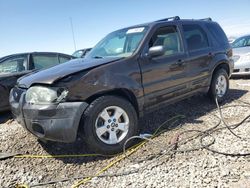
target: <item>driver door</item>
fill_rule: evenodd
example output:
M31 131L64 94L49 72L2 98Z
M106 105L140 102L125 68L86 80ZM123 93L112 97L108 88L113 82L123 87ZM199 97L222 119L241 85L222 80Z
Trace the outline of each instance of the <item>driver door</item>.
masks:
M158 46L163 46L164 54L159 56L153 57L148 57L147 55L142 58L140 63L142 72L142 76L144 91L145 99L144 103L145 105L145 109L157 106L159 103L163 103L175 97L177 97L183 94L187 91L187 86L188 84L186 79L187 75L188 68L186 62L188 57L184 50L180 33L177 24L172 26L167 26L158 28L154 33L151 38L148 42L147 47L147 52L151 47Z

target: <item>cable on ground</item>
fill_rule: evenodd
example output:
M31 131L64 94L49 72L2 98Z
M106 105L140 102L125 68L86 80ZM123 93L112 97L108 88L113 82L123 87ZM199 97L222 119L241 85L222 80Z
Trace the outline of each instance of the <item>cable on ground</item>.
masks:
M162 144L155 141L153 139L162 133L168 130L168 128L161 130L164 126L168 124L170 121L175 120L172 124L173 124L181 118L185 117L182 115L178 115L168 120L160 125L153 134L142 134L138 136L134 136L128 139L124 144L123 149L123 153L119 155L88 154L70 155L19 155L14 158L53 158L76 157L101 156L107 157L119 157L110 163L105 167L93 175L87 175L79 177L66 178L48 182L30 185L30 187L42 186L45 185L68 181L76 179L84 179L79 181L71 187L75 188L85 184L93 178L96 177L105 177L120 176L127 175L133 173L138 173L147 166L157 161L162 157L176 153L190 152L202 149L205 149L211 152L227 156L237 157L244 156L249 156L250 153L228 153L215 150L210 147L216 142L215 138L212 134L216 132L220 131L224 129L228 129L230 133L238 139L242 139L246 140L248 138L243 138L235 133L233 130L237 128L248 120L250 119L250 115L247 116L242 120L238 123L230 125L226 122L223 115L222 110L223 109L231 107L246 107L250 108L250 103L245 102L240 100L243 104L233 105L229 105L221 108L216 97L215 99L215 103L220 116L214 115L219 120L213 127L208 129L204 131L196 130L185 130L177 135L178 137L174 143L172 143L166 147L163 147ZM149 162L144 164L140 169L125 171L121 173L111 173L102 174L111 167L131 155L143 146L147 142L152 143L163 149L158 153L154 155L154 159ZM187 143L197 138L201 138L199 139L200 145L189 149L177 149L179 145ZM126 151L126 145L128 141L133 139L142 139L143 141L131 148ZM185 139L178 139L183 135L192 132L197 133ZM209 143L205 143L205 138L211 138ZM27 188L25 184L23 187L17 187L20 188ZM218 127L223 123L224 127Z

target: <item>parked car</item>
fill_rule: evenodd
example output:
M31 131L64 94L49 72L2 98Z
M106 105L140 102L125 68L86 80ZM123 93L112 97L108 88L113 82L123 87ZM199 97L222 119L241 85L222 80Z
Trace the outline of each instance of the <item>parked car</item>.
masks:
M10 95L10 100L12 111L22 125L40 139L64 142L74 142L78 133L82 134L88 146L97 152L104 153L116 153L121 151L126 140L132 136L138 134L138 119L144 115L166 105L199 93L208 93L213 98L217 97L220 102L226 97L229 86L229 78L233 69L232 50L227 38L221 27L210 19L202 20L187 20L174 17L125 28L111 33L98 43L84 59L76 59L26 77L19 80L17 87L13 88Z
M228 40L231 45L234 41L235 41L236 37L232 36L228 37Z
M29 53L15 54L7 56L4 57L0 59L0 94L1 92L0 99L0 111L10 110L9 102L8 97L9 99L9 93L16 83L17 79L20 77L38 70L48 68L55 65L71 60L73 57L69 55L59 53L43 52L32 52L34 53Z
M250 75L250 35L246 35L238 38L232 43L233 51L234 66L233 75Z
M85 48L87 49L83 49L75 51L75 52L71 55L77 58L84 58L86 55L91 49L92 48Z

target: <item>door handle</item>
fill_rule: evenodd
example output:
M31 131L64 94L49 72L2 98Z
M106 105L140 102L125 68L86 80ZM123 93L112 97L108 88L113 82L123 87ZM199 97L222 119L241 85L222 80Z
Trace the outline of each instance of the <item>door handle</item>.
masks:
M181 59L179 59L176 63L176 65L181 66L185 64L185 61Z
M211 52L209 52L208 55L209 57L213 57L215 55Z

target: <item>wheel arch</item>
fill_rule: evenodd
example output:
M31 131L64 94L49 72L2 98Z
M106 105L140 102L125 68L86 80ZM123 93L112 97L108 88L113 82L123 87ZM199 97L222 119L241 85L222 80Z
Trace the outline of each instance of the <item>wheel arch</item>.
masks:
M217 63L216 64L213 68L211 73L210 82L209 80L209 85L211 85L212 80L215 73L217 71L222 68L225 69L229 77L230 75L230 68L229 64L227 60L222 60Z
M129 101L133 106L134 107L138 117L140 116L139 103L138 105L137 99L133 92L128 89L122 88L116 88L118 89L114 89L100 92L90 96L86 99L86 102L89 104L99 97L104 96L111 95L121 97Z
M222 68L226 70L227 74L230 75L230 68L228 63L226 63L228 62L224 60L224 61L219 62L214 68L212 74L213 76L214 74L217 70L218 70Z

